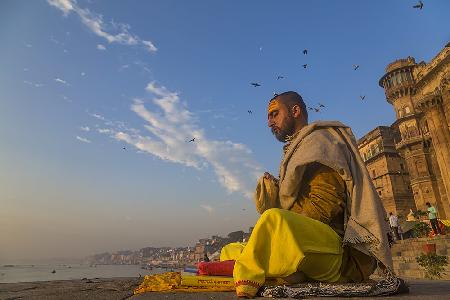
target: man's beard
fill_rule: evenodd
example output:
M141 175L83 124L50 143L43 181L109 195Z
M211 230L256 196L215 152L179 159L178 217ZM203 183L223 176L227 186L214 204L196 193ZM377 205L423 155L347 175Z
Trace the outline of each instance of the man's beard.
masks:
M294 120L292 119L288 119L284 127L285 128L273 127L271 129L272 133L276 138L279 141L284 143L289 135L293 135L294 133L295 126L294 125Z

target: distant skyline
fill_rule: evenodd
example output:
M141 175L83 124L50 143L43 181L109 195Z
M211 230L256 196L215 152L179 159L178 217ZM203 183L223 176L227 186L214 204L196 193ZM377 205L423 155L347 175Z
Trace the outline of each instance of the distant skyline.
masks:
M417 62L431 60L450 40L449 1L424 1L423 10L414 9L415 1L378 1L375 5L357 1L290 1L276 2L186 1L160 0L141 2L52 0L44 1L4 0L0 2L0 135L3 142L0 154L0 264L41 261L55 257L82 257L100 252L141 248L148 246L192 246L198 239L237 230L248 230L258 218L251 198L258 178L265 170L277 175L282 149L267 127L267 104L273 94L291 90L299 92L310 107L326 106L309 112L310 120L338 120L350 126L358 139L379 125L390 125L395 119L394 109L386 101L378 82L387 64L397 59L413 55Z

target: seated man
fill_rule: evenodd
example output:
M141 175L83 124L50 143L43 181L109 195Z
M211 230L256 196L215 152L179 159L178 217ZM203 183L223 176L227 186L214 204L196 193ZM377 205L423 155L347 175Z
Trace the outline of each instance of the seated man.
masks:
M295 92L287 92L276 96L270 101L268 111L268 125L277 139L285 143L283 159L281 163L279 179L267 173L259 179L255 197L257 211L262 214L256 224L246 245L236 243L225 246L221 254L221 260L236 259L233 275L238 297L254 297L261 286L270 278L282 278L288 283L308 281L331 282L360 282L368 279L379 263L380 268L392 271L392 261L387 236L389 228L383 218L386 214L356 147L354 137L349 128L338 122L316 122L309 124L306 107L300 95Z

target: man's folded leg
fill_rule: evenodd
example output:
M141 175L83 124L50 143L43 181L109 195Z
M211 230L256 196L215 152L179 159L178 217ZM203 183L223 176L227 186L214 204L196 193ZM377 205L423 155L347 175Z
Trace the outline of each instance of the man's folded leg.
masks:
M257 291L264 283L267 278L285 278L299 271L303 273L309 279L325 282L336 282L339 278L343 251L339 235L329 226L321 222L287 210L274 208L266 211L262 214L255 226L248 242L236 260L233 275L238 296L251 297L255 296Z

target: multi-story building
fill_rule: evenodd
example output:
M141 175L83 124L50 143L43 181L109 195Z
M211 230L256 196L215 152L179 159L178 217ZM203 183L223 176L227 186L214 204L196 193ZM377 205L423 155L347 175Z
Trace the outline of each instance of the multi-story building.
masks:
M416 210L416 205L414 201L410 185L409 176L404 159L400 156L395 147L393 132L390 127L383 126L379 126L367 134L358 141L358 147L361 155L366 164L370 176L387 212L392 212L397 215L406 217L410 209Z
M404 160L409 178L413 196L417 209L426 210L425 202L430 202L438 209L439 217L444 218L450 218L450 43L428 63L422 62L418 63L411 57L394 61L386 67L385 73L379 81L379 85L384 88L387 101L394 107L396 114L396 121L392 124L391 129L396 151ZM401 206L402 201L397 201L393 192L394 200L386 202L386 210L404 210ZM367 166L375 168L369 159ZM392 207L392 202L400 206Z

